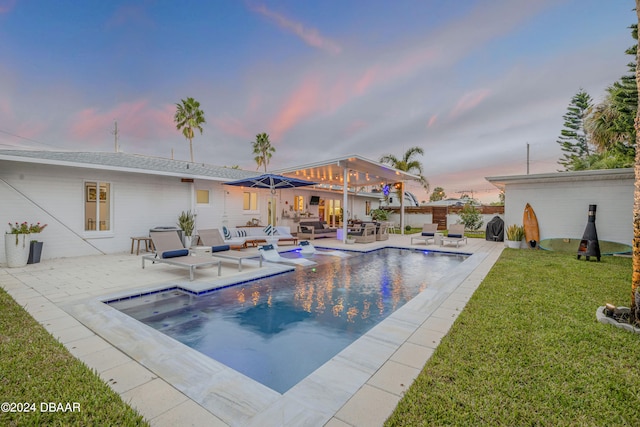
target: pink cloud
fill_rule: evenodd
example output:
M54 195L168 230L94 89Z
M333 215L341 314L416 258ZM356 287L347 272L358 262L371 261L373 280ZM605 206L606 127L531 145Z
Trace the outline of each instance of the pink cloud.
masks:
M438 115L434 115L430 117L427 124L427 127L432 127L436 123Z
M240 137L250 140L253 136L252 132L247 129L243 124L243 122L235 118L227 117L229 118L222 118L216 117L211 120L214 125L221 130L226 133L230 135Z
M465 94L458 102L455 106L450 113L450 117L456 117L466 111L474 108L480 104L486 97L490 95L491 91L488 89L481 89Z
M252 7L252 10L267 18L276 24L280 28L291 32L297 36L310 46L318 48L332 54L339 54L342 50L341 46L329 39L323 36L315 28L307 28L302 24L298 22L295 22L279 14L268 9L263 5Z
M0 14L3 14L8 13L13 10L16 4L16 0L0 0Z
M132 137L143 139L151 139L166 136L172 133L178 133L173 122L173 117L175 110L175 105L165 105L158 108L149 106L147 100L139 100L133 102L120 104L107 111L101 111L95 108L88 108L78 112L72 117L70 127L70 134L72 138L84 140L88 143L95 142L103 142L114 129L114 121L117 121L121 138Z
M283 134L301 120L307 117L319 108L319 100L321 91L320 84L316 78L310 77L305 80L291 95L272 123L271 127L274 140L280 139Z

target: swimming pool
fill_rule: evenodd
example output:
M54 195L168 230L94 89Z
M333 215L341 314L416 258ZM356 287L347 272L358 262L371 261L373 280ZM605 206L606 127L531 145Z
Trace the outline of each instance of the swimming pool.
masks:
M141 297L109 302L111 306L216 360L279 392L283 393L369 330L439 278L447 274L468 256L463 255L389 248L343 258L322 255L323 262L315 268L306 268L213 291L205 295L197 296L178 288L159 292Z

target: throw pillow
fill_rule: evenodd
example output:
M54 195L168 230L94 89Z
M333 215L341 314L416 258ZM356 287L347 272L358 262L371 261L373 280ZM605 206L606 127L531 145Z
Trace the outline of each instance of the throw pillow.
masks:
M238 237L246 237L247 235L247 231L245 230L239 229L241 230L237 230Z
M226 240L230 240L232 238L231 233L227 227L225 226L223 226L223 231L224 239Z
M273 233L273 228L269 223L263 230L266 235L272 235Z

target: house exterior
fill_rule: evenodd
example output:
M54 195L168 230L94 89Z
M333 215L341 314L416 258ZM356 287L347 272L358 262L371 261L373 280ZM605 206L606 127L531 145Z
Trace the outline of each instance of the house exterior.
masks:
M321 219L336 225L343 216L367 219L368 210L378 207L378 195L349 193L345 203L343 194L331 188L307 187L277 191L273 198L269 191L224 185L225 182L256 176L258 172L125 153L0 150L0 220L9 232L8 223L23 222L48 224L47 228L34 238L45 242L42 259L125 252L131 247L131 237L148 236L149 230L158 227L177 227L178 217L182 211L190 210L196 214L196 229L244 226L254 221L266 226L272 202L276 211L278 225L288 225L294 232L300 219ZM4 244L0 244L0 262L5 261Z
M581 238L586 227L589 205L597 205L596 220L596 227L599 239L627 244L632 244L633 234L634 169L595 170L525 175L486 177L488 181L505 192L505 211L504 216L505 228L513 224L522 225L524 208L528 202L533 208L538 220L541 240L549 238Z

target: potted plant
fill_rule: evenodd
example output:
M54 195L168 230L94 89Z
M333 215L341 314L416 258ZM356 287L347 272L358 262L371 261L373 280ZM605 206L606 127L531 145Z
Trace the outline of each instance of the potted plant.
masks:
M521 242L524 237L524 227L519 225L513 224L507 228L506 232L507 242L507 246L510 248L521 248Z
M17 222L13 224L9 222L10 231L5 234L5 254L8 267L21 267L26 266L29 258L30 246L27 242L30 242L30 234L33 232L39 232L47 225L41 226L39 223L35 225L26 222L20 223Z
M370 215L373 221L387 221L388 219L388 211L387 211L383 209L374 209L370 211Z
M182 212L178 219L178 223L179 227L183 230L184 234L184 243L186 248L190 248L192 243L192 237L194 229L195 223L195 218L189 209L187 212Z
M28 259L27 264L32 264L40 262L44 242L38 240L33 237L30 242L30 247ZM38 221L38 223L30 226L30 234L34 237L42 231L48 224L41 225Z

